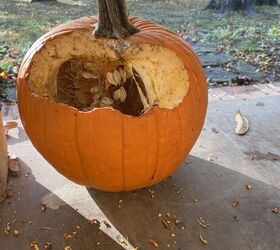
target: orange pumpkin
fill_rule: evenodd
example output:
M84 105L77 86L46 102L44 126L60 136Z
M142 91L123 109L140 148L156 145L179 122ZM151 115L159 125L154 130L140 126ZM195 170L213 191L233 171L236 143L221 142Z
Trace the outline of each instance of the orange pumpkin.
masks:
M26 55L19 71L18 82L18 102L21 119L25 129L32 143L48 162L55 167L57 171L76 183L106 191L128 191L152 185L171 175L182 163L198 138L204 122L207 105L207 88L205 76L198 58L189 46L178 36L166 28L147 20L136 17L130 17L129 21L141 31L122 39L97 39L92 36L92 25L97 23L97 17L85 17L58 27L38 39ZM57 93L58 77L59 71L64 63L74 58L106 58L101 68L106 72L110 71L118 61L120 52L124 54L125 59L122 63L135 67L149 91L149 104L144 113L137 116L129 115L111 107L95 108L91 110L83 111L70 105L57 102L53 97Z

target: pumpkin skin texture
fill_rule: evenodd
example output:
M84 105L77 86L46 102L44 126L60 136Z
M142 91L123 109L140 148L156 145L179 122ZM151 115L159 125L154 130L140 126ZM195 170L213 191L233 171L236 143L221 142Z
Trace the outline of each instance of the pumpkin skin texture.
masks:
M203 127L207 106L207 87L204 72L197 56L183 40L171 31L150 21L135 17L130 17L130 22L141 31L124 39L133 44L149 44L163 47L173 51L183 63L188 74L189 88L187 94L179 105L172 109L154 107L142 116L134 117L123 114L117 110L104 108L96 109L86 112L82 112L70 106L53 102L32 93L28 80L31 72L34 56L42 50L47 43L53 39L66 35L78 30L84 32L92 32L92 25L97 22L97 17L85 17L58 27L38 39L25 56L18 74L18 103L20 115L23 125L32 143L47 161L66 177L79 184L105 191L113 192L134 190L155 184L172 174L184 160L196 141Z

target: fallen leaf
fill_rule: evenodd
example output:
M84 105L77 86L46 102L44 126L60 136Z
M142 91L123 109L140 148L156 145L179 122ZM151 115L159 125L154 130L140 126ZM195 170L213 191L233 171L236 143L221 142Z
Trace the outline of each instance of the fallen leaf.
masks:
M72 235L68 233L64 233L64 237L63 235L64 239L65 240L69 240L73 238L73 236Z
M10 227L10 223L7 223L4 229L4 233L7 237L8 236L11 228Z
M18 126L17 122L13 121L9 121L4 123L4 129L6 135L9 131L10 130L18 127Z
M184 188L181 188L176 192L178 195L182 193L183 189Z
M214 162L217 158L218 157L213 154L211 152L208 156L208 161Z
M237 126L235 130L235 133L239 135L244 135L248 132L249 128L249 123L248 119L244 116L242 115L240 111L239 110L236 114L235 119L237 123Z
M239 206L240 202L239 200L234 199L232 202L232 206L235 207Z
M248 184L245 185L245 186L247 190L252 190L252 186Z
M167 221L163 219L162 221L161 219L161 221L163 225L166 229L170 229L170 227Z
M203 228L207 228L207 225L206 220L205 222L201 216L200 218L196 220L198 224L202 226Z
M208 242L200 233L199 237L202 243L203 242L204 244L208 244Z
M12 176L17 178L21 176L20 168L19 167L19 163L17 159L8 159L8 164L9 174Z
M280 211L280 209L277 207L276 207L272 209L272 212L276 214L278 214Z
M214 128L212 128L212 132L215 133L219 133L220 131L218 129Z
M41 207L41 211L44 212L46 211L47 207L45 204L42 204Z
M33 241L30 243L30 246L35 250L39 250L39 247L37 242Z
M19 236L20 232L19 231L15 229L13 232L13 233L15 237Z
M52 249L52 243L48 242L45 242L44 247L44 248L48 250Z
M239 220L238 216L235 215L233 216L235 221L239 221Z
M64 250L72 250L72 247L70 246L66 246L65 245Z
M151 239L149 239L149 243L155 248L158 248L159 246L159 245L155 240Z

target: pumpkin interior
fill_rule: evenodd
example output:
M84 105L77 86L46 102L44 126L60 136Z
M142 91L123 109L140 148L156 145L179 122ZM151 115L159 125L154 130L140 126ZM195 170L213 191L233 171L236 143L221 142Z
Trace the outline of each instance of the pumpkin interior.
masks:
M172 109L179 105L183 100L188 91L189 85L187 72L182 61L178 58L174 52L167 49L162 46L157 46L145 43L135 44L125 40L101 39L96 40L89 31L76 31L48 41L42 49L34 56L29 78L30 89L33 93L42 97L47 98L54 102L61 103L74 107L82 111L89 111L98 108L112 108L120 110L122 113L134 116L139 116L155 106L163 108Z

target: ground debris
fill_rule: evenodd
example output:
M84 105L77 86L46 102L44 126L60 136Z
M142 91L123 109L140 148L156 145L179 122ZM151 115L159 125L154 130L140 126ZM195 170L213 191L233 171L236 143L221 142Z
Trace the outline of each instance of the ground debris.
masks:
M236 199L232 200L232 206L234 207L238 207L240 205L240 201Z
M52 243L48 242L45 242L44 247L44 248L48 250L52 249Z
M182 188L181 188L176 192L178 195L182 193L184 189Z
M276 161L280 161L280 155L269 152L267 153L262 153L258 151L254 151L250 152L245 152L243 153L251 157L252 160L263 160L274 161L272 162Z
M154 241L156 240L150 239L148 240L152 247L156 248L160 247L159 246L158 242Z
M203 242L204 244L208 244L208 242L200 233L199 237L202 243Z
M13 232L14 236L16 237L20 235L20 232L19 231L15 229Z
M248 184L245 185L245 186L247 190L252 190L252 185Z
M215 133L219 133L220 131L218 129L214 128L212 128L212 132Z
M239 219L237 215L233 215L233 217L235 221L239 221Z
M32 241L30 244L30 247L35 250L39 250L39 247L37 242L36 241Z
M18 159L13 159L9 158L8 161L8 167L10 176L17 178L19 178L21 176L21 172L20 171Z
M217 159L217 156L213 155L215 154L210 153L208 156L207 160L213 162Z
M73 238L73 236L69 233L64 233L63 238L64 236L64 240L69 240Z
M239 110L236 114L235 119L237 123L236 130L235 128L235 133L239 135L244 135L248 132L249 128L249 122L247 118L244 115L243 116Z
M72 247L70 246L66 246L65 245L64 250L72 250Z
M206 224L208 223L201 217L200 218L196 220L198 224L202 226L204 228L208 228L206 227L210 224Z
M17 122L13 121L6 121L8 122L4 122L4 130L6 135L9 131L10 130L18 127L18 126Z
M10 224L11 223L7 223L5 227L4 228L4 235L8 236L10 232L11 229Z
M47 207L45 204L41 204L41 211L44 212L46 211Z
M276 214L278 214L280 212L280 208L276 207L272 209L272 212Z

